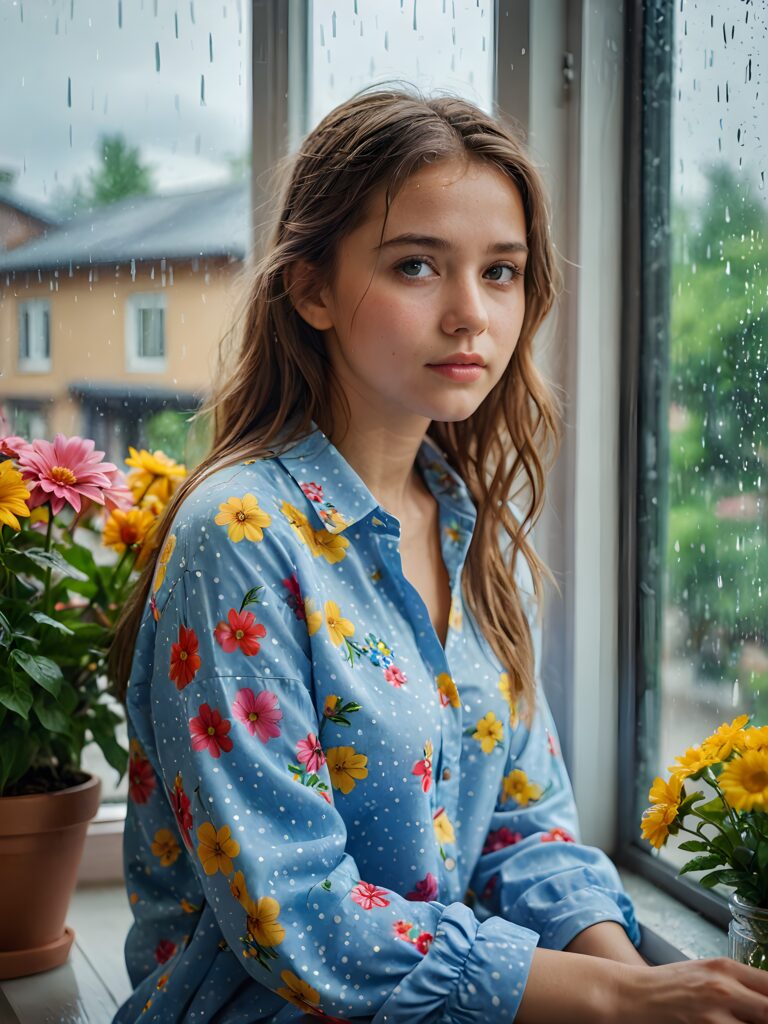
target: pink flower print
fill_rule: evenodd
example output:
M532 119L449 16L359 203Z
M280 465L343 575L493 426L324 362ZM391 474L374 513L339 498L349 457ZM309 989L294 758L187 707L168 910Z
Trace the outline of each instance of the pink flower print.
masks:
M287 602L292 609L297 620L306 621L306 611L298 580L296 573L292 573L290 577L281 580L282 585L288 590L288 595Z
M231 721L222 718L218 710L210 708L209 704L201 704L198 716L190 720L189 725L193 749L197 751L207 750L212 757L219 758L222 751L227 752L232 751L233 743L228 734L231 728Z
M385 898L387 894L387 890L378 888L371 883L360 881L351 891L351 898L364 909L369 910L375 907L382 908L389 905L390 901Z
M401 687L408 681L406 676L397 666L393 665L385 669L384 674L386 681L397 688Z
M482 851L483 854L495 852L517 843L521 841L523 837L520 832L513 832L505 826L499 829L488 833Z
M298 742L297 747L297 755L299 762L305 764L308 772L313 773L318 771L327 760L323 752L318 739L315 734L309 733L306 739Z
M312 482L300 484L302 490L307 498L311 501L318 503L324 501L322 486Z
M410 941L409 933L413 927L413 923L403 920L397 920L393 926L396 937L403 939L406 941Z
M431 872L427 872L426 876L421 880L416 883L414 890L406 894L406 899L410 901L420 901L429 902L437 899L438 889L437 879Z
M547 729L548 750L552 756L557 756L558 751L556 747L554 738L551 733Z
M542 836L542 842L575 842L574 837L566 830L560 827L555 827L550 829L548 833Z
M422 932L415 941L414 944L420 953L425 954L428 952L434 937L430 932Z
M264 690L256 694L249 688L245 688L238 691L232 706L234 717L245 725L251 735L256 734L261 742L265 743L271 738L280 736L281 730L277 723L284 717L279 707L277 695L270 691Z
M225 652L230 653L238 648L247 656L252 656L258 653L261 645L258 641L266 636L266 628L261 624L255 622L255 616L252 612L246 611L238 613L233 607L228 614L228 622L220 621L214 631L215 638Z
M431 741L427 740L424 747L424 758L414 763L412 770L413 775L421 776L421 786L424 793L428 792L432 784L432 762L433 746Z

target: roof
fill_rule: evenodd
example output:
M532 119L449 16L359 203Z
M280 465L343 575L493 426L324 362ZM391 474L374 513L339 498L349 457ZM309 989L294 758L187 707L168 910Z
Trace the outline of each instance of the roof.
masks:
M97 265L164 259L179 260L218 256L241 260L245 259L250 223L250 194L248 181L192 192L129 197L107 206L94 208L69 219L57 229L0 255L0 272L64 268L68 270Z
M25 215L48 225L58 225L61 221L61 217L49 207L42 203L23 197L8 187L0 185L0 204L7 206Z

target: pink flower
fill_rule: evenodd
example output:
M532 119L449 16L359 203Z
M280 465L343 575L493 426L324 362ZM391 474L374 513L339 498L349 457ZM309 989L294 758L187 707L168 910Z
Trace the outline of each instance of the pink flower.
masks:
M438 889L437 879L431 872L427 872L426 876L415 884L415 889L406 895L406 899L412 901L432 901L437 899Z
M384 674L385 680L395 687L398 688L404 685L407 681L406 675L396 666L393 665L385 669Z
M425 954L428 952L434 937L430 932L422 932L415 941L414 944L420 953Z
M551 733L547 729L548 750L552 756L557 756L557 750L554 738Z
M312 482L309 483L301 484L301 488L305 495L310 501L317 502L322 502L323 500L322 486Z
M482 851L483 854L495 852L517 843L521 841L523 837L520 832L513 832L508 828L503 826L497 830L489 832L486 838Z
M30 492L28 504L31 509L49 501L54 515L58 514L65 504L69 504L78 514L81 510L82 499L87 498L101 505L105 503L104 492L112 487L112 474L117 468L113 464L102 462L104 452L94 450L95 441L75 436L69 438L58 433L52 443L45 440L35 440L20 452L18 458L18 467Z
M207 750L212 757L219 758L222 751L227 752L232 751L233 743L228 734L231 728L231 721L222 718L218 710L210 708L208 704L201 704L198 716L190 720L189 725L193 749L197 751Z
M550 829L548 833L542 836L541 842L554 842L558 841L563 842L575 842L574 837L566 830L560 827L555 827Z
M307 771L311 773L317 772L322 765L326 762L326 758L323 752L318 739L315 734L309 733L306 739L298 742L297 747L297 756L300 763L306 764Z
M289 591L287 602L292 609L297 620L306 621L306 612L296 572L289 577L281 580L282 584Z
M107 473L111 481L110 486L104 490L104 500L106 507L109 511L119 510L127 511L134 507L133 495L127 484L127 479L124 473L117 467L112 471Z
M21 451L27 446L27 442L21 437L14 435L6 435L0 438L0 455L12 458L17 458Z
M283 716L282 712L279 708L277 695L272 692L264 690L256 694L249 688L245 688L238 691L232 706L232 711L235 717L246 726L251 735L256 734L261 742L266 742L271 738L280 736L281 730L277 724Z
M259 639L265 637L267 632L265 626L255 622L255 616L252 612L246 611L239 613L232 607L228 614L228 622L220 621L214 631L215 638L225 652L230 653L238 648L247 656L252 656L258 653L260 649Z
M351 891L351 896L354 902L358 903L364 910L369 910L375 907L383 908L389 905L390 901L385 898L387 894L387 890L378 888L371 883L360 881Z

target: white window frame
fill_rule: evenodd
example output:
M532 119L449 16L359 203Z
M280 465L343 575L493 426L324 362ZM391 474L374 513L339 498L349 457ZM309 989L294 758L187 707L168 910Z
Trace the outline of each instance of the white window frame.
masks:
M167 341L166 318L167 306L165 293L159 292L148 292L129 295L125 307L125 336L126 370L133 373L164 372L167 368ZM163 311L163 355L158 357L149 357L141 355L139 351L139 312L146 309Z
M25 373L45 373L51 370L51 308L50 300L45 298L19 300L18 307L18 371ZM29 319L28 355L22 355L23 327L25 312ZM48 328L46 338L44 328L46 316Z

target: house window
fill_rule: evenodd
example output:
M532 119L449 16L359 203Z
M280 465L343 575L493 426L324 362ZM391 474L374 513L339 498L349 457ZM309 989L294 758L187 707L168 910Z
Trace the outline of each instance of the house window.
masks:
M50 302L46 299L33 299L20 302L18 307L19 323L19 353L18 368L20 372L48 372L51 367L50 342Z
M157 293L130 295L126 305L126 340L127 370L133 372L157 372L166 370L165 305L165 295Z

